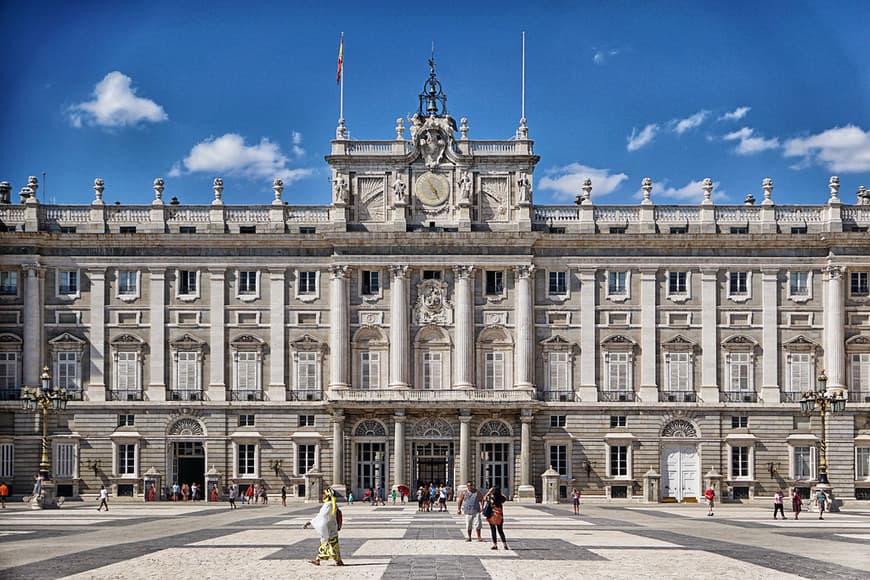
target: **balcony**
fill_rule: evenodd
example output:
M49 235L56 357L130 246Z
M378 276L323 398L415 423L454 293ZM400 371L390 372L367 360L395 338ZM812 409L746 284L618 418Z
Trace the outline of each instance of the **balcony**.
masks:
M354 402L409 402L418 403L473 402L522 402L533 401L535 397L534 392L526 390L489 390L467 389L432 390L400 389L363 390L358 389L335 389L328 392L329 401Z
M289 400L294 401L318 401L323 400L323 393L318 390L291 390L289 393Z
M201 389L171 389L169 397L171 401L203 401L203 393Z
M0 401L6 401L19 400L21 396L21 388L5 388L0 390Z
M262 390L231 390L229 393L231 401L261 401L264 399Z
M601 391L599 395L600 402L631 402L635 400L635 393L632 391Z
M136 389L127 389L123 390L111 390L108 392L110 401L139 401L143 400L143 394L142 390Z
M739 391L725 391L720 393L720 402L741 403L752 403L757 402L757 393L753 392Z
M697 394L693 391L661 391L659 394L659 402L692 403L697 401Z
M781 392L781 403L799 403L803 396L803 393L799 392L788 391L786 392Z
M870 391L849 391L848 393L849 401L859 403L870 403Z
M573 402L579 399L574 391L542 391L540 394L540 400L550 402Z

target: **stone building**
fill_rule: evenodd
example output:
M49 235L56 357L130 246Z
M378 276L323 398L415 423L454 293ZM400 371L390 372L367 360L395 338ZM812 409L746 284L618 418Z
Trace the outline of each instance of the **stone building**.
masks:
M870 207L864 194L854 206L843 202L834 176L824 205L776 205L766 178L760 204L717 205L711 180L705 180L697 206L654 205L650 180L642 182L643 200L636 206L597 206L588 180L571 206L540 206L533 202L534 149L524 118L512 140L473 140L467 119L453 120L433 67L414 116L396 121L394 140L351 140L341 119L326 160L334 176L331 205L288 206L277 179L271 204L231 206L222 201L223 182L216 178L211 205L165 203L160 178L148 205L108 205L103 202L104 182L95 180L93 203L80 206L40 204L33 177L13 205L8 183L0 186L0 479L13 482L16 494L28 491L39 459L38 418L20 411L20 387L38 384L43 365L72 398L65 413L50 416L52 474L66 497L93 494L104 483L117 495L143 497L148 484L193 483L287 486L291 495L312 496L324 483L359 495L367 488L469 480L502 487L515 500L541 499L541 474L552 465L563 496L575 485L587 496L634 498L650 495L644 485L661 480L651 499L697 499L708 482L721 483L724 498L768 497L777 489L808 488L818 479L819 418L800 415L798 400L825 369L828 390L847 389L848 409L827 422L831 484L843 500L870 499Z

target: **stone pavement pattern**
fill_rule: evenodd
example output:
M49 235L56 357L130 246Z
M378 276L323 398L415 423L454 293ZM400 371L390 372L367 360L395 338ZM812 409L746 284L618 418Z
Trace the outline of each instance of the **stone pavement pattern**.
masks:
M58 511L31 511L15 506L0 513L0 578L80 579L99 578L126 579L179 578L253 580L261 578L400 579L542 579L592 577L625 578L720 578L726 575L743 579L780 578L870 578L870 509L846 511L819 521L813 513L804 513L801 520L772 521L771 510L750 506L720 507L713 518L707 518L704 506L584 505L580 518L572 515L569 506L546 507L507 503L505 529L511 550L490 550L489 527L484 523L484 542L464 542L464 520L454 513L417 513L416 506L344 506L344 528L339 536L346 567L337 569L331 562L315 567L306 562L317 552L317 535L301 527L315 512L317 505L244 506L228 511L224 504L113 504L110 512L97 513L92 504L69 505Z

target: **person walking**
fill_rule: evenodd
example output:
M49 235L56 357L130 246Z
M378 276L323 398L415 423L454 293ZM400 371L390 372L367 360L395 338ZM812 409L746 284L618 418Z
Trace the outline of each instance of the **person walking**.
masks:
M704 493L708 506L708 512L707 516L713 516L714 514L715 492L712 487L708 487Z
M393 506L394 504L395 506L398 493L397 489L393 488L391 492L391 502Z
M107 504L108 494L108 490L102 484L99 493L99 498L100 504L97 511L101 511L104 506L106 511L110 511Z
M281 491L281 495L282 507L286 507L287 490L286 486L282 486Z
M319 567L321 560L335 559L337 566L343 566L344 562L341 557L338 534L339 529L338 518L339 511L336 502L336 496L333 488L329 487L324 490L322 498L323 504L316 517L304 524L303 529L314 528L320 536L320 544L316 558L308 562Z
M349 505L353 505L354 501L354 496L352 491L351 490L348 494L348 499L347 497L348 503Z
M254 485L252 484L250 485L249 485L246 491L247 501L249 505L254 503L255 493Z
M478 542L482 542L481 531L482 525L481 510L481 506L483 499L480 492L474 486L473 481L468 481L464 490L460 493L457 504L457 514L464 514L465 516L467 537L466 541L471 543L472 539L471 534L473 528L476 532Z
M484 508L483 513L486 518L490 526L492 541L492 550L497 550L497 532L501 539L505 550L509 549L503 529L503 505L506 500L500 488L493 486L488 492L484 498Z
M572 493L572 497L573 509L574 515L579 515L579 508L581 493L577 488L573 488Z
M235 502L237 497L237 489L235 485L230 485L228 492L228 499L231 509L238 509Z
M0 504L2 504L2 509L6 509L6 502L9 495L9 489L6 483L2 482L0 485Z
M438 494L439 508L439 512L448 512L447 504L448 494L448 490L446 486L443 486L439 489Z
M818 520L823 520L823 513L825 512L827 501L827 496L823 490L819 489L816 492L815 499L818 506L819 514Z
M794 515L794 519L797 520L800 513L802 509L802 499L798 490L794 488L792 496L792 504Z
M777 518L777 512L781 515L782 519L785 520L784 511L784 506L783 502L784 496L781 490L777 490L774 495L774 520L778 519Z

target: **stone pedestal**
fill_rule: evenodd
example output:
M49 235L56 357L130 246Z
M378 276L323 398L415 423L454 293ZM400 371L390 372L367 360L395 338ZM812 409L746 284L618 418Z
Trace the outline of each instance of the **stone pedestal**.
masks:
M316 503L320 503L322 499L323 487L323 476L317 468L309 470L304 476L305 480L305 502L308 503L312 502ZM339 486L333 485L333 489L336 493L337 497L341 497L345 495L345 490L343 485Z
M722 495L722 481L724 477L713 468L711 468L705 476L705 480L706 488L712 488L715 494L715 497L721 501Z
M652 468L652 466L643 476L643 503L658 503L660 500L660 483L661 475Z
M54 482L49 480L44 480L41 485L41 490L39 494L31 496L29 502L30 508L35 510L42 509L59 509L62 499L59 503L56 493L56 486Z
M554 470L551 465L541 476L542 480L542 504L559 504L559 496L560 476L558 472Z

